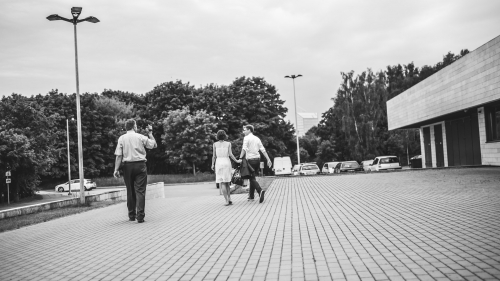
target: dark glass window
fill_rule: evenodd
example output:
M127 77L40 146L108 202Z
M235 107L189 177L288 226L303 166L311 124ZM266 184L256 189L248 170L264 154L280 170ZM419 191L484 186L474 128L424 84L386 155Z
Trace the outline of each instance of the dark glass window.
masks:
M498 106L487 107L485 111L486 115L486 122L487 140L490 141L500 141L500 106L496 105Z
M389 158L382 158L381 160L380 158L380 163L383 164L390 163Z
M500 110L498 110L498 107L497 109L494 114L495 114L495 125L496 125L495 127L496 139L500 139L499 134L500 136Z

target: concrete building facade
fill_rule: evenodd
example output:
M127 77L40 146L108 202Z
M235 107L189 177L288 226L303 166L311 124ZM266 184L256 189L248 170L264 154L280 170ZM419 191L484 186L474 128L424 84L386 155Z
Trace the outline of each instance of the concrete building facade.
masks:
M319 121L318 114L316 113L299 113L298 112L297 117L299 136L304 136L306 132L314 126L318 126L320 119Z
M422 163L423 167L437 167L479 165L491 165L500 166L500 35L421 82L387 102L388 126L389 130L412 128L420 128Z

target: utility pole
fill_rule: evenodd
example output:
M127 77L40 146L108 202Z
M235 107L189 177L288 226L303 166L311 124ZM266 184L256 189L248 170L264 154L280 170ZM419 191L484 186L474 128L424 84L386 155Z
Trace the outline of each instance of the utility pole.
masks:
M295 84L294 82L295 78L302 77L301 73L297 75L289 75L285 76L285 78L291 78L293 81L294 98L295 116L296 133L297 151L297 157L298 165L300 165L300 157L299 138L299 132L297 118L296 96L295 93Z

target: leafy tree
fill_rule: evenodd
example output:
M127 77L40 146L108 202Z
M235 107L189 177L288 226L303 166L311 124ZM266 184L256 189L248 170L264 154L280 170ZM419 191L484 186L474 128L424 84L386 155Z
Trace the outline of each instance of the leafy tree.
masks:
M234 80L232 84L227 88L227 95L231 96L231 101L224 110L225 115L223 121L223 125L227 124L228 129L233 136L238 136L238 142L241 143L243 138L241 134L242 126L246 124L250 124L254 126L256 135L260 138L272 160L277 155L290 154L290 151L294 151L295 144L293 135L294 131L293 126L289 121L285 123L284 118L288 108L283 107L284 101L280 97L275 87L267 82L262 77L241 77Z
M83 161L85 177L106 176L111 175L114 168L114 152L117 138L124 133L122 122L133 115L133 107L120 100L115 96L106 96L85 93L80 96L81 105ZM55 152L53 157L57 160L44 175L51 178L60 178L67 177L67 144L66 119L76 118L76 96L63 94L54 89L47 95L38 95L34 98L38 104L42 106L45 112L53 113L54 120L54 140L53 148ZM78 177L78 155L77 124L76 120L69 123L71 166L72 178Z
M319 167L323 166L323 164L327 162L331 162L335 160L338 160L338 156L336 152L335 151L335 145L330 142L329 140L324 140L326 141L322 141L318 147L316 161L317 162Z
M196 167L206 163L212 153L212 147L213 141L212 136L213 132L216 128L214 115L209 114L202 110L191 114L188 107L179 110L175 110L169 113L163 121L164 131L165 132L162 136L162 142L166 149L167 160L171 163L183 165L187 168L192 167L193 174L196 175Z
M301 147L300 146L299 151L300 151L301 163L310 162L310 156L308 152L308 151Z
M10 168L12 172L12 187L11 191L13 200L18 201L20 197L32 195L37 189L42 174L49 173L51 165L55 163L53 144L54 140L54 115L46 115L42 107L31 98L28 98L15 94L9 97L3 97L0 103L0 169L3 172Z
M386 101L405 91L436 72L449 65L468 53L468 50L461 50L460 55L455 55L450 52L444 56L442 61L433 66L424 66L420 69L413 64L388 66L384 72L373 73L370 69L354 77L354 72L341 73L343 79L334 99L334 106L324 113L318 126L317 133L321 141L317 154L317 159L327 159L323 155L326 150L322 149L323 142L328 141L335 144L334 149L337 160L363 160L372 159L374 155L390 154L399 155L413 155L420 152L420 143L418 137L418 130L413 129L405 130L388 131Z
M301 151L301 162L308 162L315 161L318 148L320 140L320 138L316 136L315 132L316 132L318 127L314 126L303 136L299 138L300 147ZM307 157L305 158L302 157L302 149L304 149L307 153Z
M184 165L179 166L169 161L166 153L167 149L163 142L159 141L165 133L163 123L165 118L173 111L182 109L185 107L192 107L195 97L196 88L188 83L184 83L180 80L162 83L156 86L142 97L140 101L141 106L134 106L136 110L135 119L139 128L143 128L150 124L153 128L153 133L158 145L157 149L147 151L148 167L148 172L157 173L181 172L185 170Z

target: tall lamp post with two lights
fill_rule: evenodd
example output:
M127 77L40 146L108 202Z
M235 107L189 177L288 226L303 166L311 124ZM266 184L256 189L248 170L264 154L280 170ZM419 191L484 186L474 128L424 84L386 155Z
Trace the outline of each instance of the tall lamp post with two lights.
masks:
M98 19L92 16L82 19L78 20L79 15L81 14L82 8L80 7L72 7L71 9L72 19L68 19L55 14L49 16L46 18L50 21L63 20L74 24L75 57L76 79L76 95L77 117L78 146L79 166L80 190L80 204L85 204L85 196L83 166L83 156L82 141L81 118L80 101L79 86L78 63L77 38L77 31L76 27L78 23L86 21L94 23L98 23L100 21Z
M294 99L295 115L296 133L297 151L297 155L298 165L300 165L300 158L299 139L299 134L297 118L296 96L295 93L295 85L294 80L299 77L302 77L301 73L297 75L288 75L284 77L287 78L291 78L293 81Z

